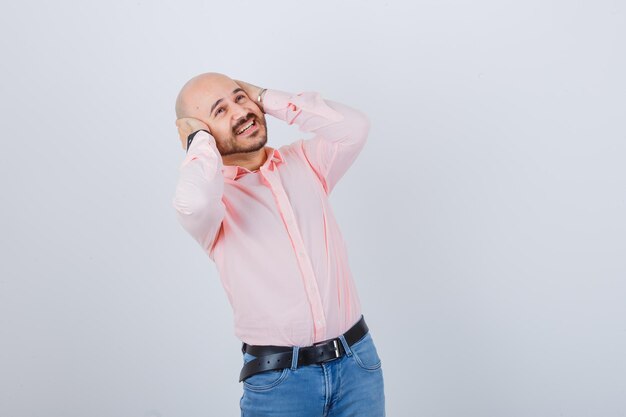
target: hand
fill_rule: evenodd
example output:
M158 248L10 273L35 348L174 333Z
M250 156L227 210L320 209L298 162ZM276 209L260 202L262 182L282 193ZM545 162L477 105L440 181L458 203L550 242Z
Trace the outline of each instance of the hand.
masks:
M262 104L257 101L258 95L262 88L245 82L240 80L233 80L243 89L248 96L248 98L254 102L260 109L265 114Z
M209 126L203 122L197 119L189 117L181 118L176 120L176 125L178 129L178 132L183 150L187 151L187 139L190 134L194 132L199 130L204 129L210 132Z

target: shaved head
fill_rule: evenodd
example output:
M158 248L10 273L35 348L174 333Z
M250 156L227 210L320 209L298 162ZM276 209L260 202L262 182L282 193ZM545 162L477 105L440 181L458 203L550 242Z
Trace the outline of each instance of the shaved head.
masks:
M200 105L199 101L210 92L211 86L223 82L229 82L236 84L231 78L223 74L215 72L207 72L196 76L192 78L183 85L177 97L175 106L176 118L191 117L197 117L200 109Z
M223 157L235 154L239 155L234 159L241 158L241 154L256 153L265 146L267 139L267 127L264 113L254 100L249 97L245 89L234 80L226 75L215 72L207 72L193 77L183 85L176 99L175 110L177 119L191 118L196 119L206 124L211 134L215 138L217 147Z

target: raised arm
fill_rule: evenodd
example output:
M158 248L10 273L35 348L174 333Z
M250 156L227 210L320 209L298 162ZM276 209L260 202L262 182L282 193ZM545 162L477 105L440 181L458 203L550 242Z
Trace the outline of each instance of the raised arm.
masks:
M264 112L288 123L298 125L300 131L316 133L312 139L303 140L300 144L307 159L324 185L327 195L331 192L335 185L353 163L364 146L369 132L370 124L368 117L363 113L353 108L337 102L323 99L318 92L303 92L294 94L277 90L267 89L263 97L263 104Z
M179 177L172 203L176 211L178 220L188 233L210 254L225 213L225 209L222 199L224 184L224 180L222 172L222 160L215 143L215 139L206 130L200 130L195 133L186 155L179 168Z

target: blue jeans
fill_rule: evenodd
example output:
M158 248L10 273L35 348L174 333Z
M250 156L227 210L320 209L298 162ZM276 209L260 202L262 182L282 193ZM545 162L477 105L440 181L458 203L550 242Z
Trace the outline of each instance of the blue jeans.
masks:
M385 417L385 404L383 374L380 360L370 332L369 332L350 347L347 343L343 335L339 336L345 350L345 355L327 362L296 367L299 347L293 347L293 362L290 368L266 371L252 375L243 381L243 394L240 401L241 417ZM255 358L252 354L242 352L244 364Z

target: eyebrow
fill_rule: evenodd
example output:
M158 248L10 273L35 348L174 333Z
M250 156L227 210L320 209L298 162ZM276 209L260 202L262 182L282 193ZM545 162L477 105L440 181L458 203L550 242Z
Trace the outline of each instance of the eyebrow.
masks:
M218 104L224 100L223 98L220 98L213 104L211 108L210 113L211 115L213 112L213 111ZM246 92L241 88L237 88L230 94L235 94L238 92Z

